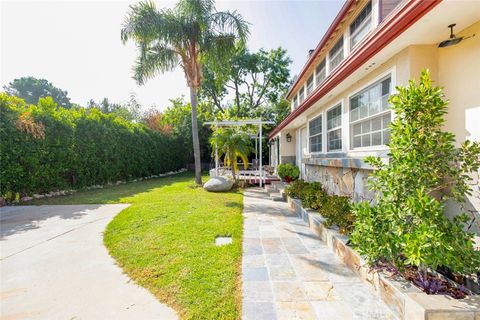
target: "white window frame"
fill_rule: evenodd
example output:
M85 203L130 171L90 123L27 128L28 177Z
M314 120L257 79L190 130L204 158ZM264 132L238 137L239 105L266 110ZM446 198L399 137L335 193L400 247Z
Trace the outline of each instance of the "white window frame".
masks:
M324 112L319 112L314 116L307 120L307 146L308 154L313 155L319 154L323 154L324 153L325 143L325 137L324 133L325 121ZM310 122L320 117L321 117L321 122L322 128L321 132L315 135L315 136L320 135L322 135L321 139L322 147L320 151L318 151L312 152L310 148L310 140L311 136L310 133Z
M305 85L302 85L302 86L298 93L298 106L299 106L304 102L306 98L305 93ZM303 98L302 100L301 98L301 92L303 95L302 94Z
M343 42L341 50L338 50L338 51L335 56L335 57L340 53L342 53L343 57L341 61L335 66L332 69L330 63L331 65L332 57L331 52L333 48L333 46L328 52L328 58L329 56L328 62L329 66L328 69L329 73L338 68L346 58L346 42L344 34L344 32L335 42L334 46L342 39Z
M374 29L379 25L380 21L380 14L381 16L380 7L380 1L382 0L371 0L372 4L372 15L373 13L372 20L372 29Z
M350 48L350 52L354 50L354 48L358 47L368 35L374 28L374 21L375 11L378 9L377 6L374 6L373 0L370 1L371 6L371 10L369 15L361 24L353 34L350 32L352 23L357 19L359 14L363 11L367 4L366 4L349 25L347 29L348 29L349 39L348 38L348 43ZM370 25L369 29L363 37L355 44L352 43L352 40L355 35L359 33L358 31L360 30L367 25L368 24Z
M342 99L325 110L325 130L326 128L325 137L325 147L326 153L335 153L344 152L342 151L345 150L344 144L345 146L344 129L344 106L343 99ZM342 144L340 149L328 150L328 132L337 130L340 129L341 133L341 144ZM340 119L341 123L340 126L330 129L328 129L328 111L337 107L340 106L341 113L340 115Z
M294 109L298 108L298 93L294 96L293 101L293 109L296 110Z
M315 87L317 87L323 83L327 77L327 58L325 57L315 68L315 83L316 81ZM318 78L318 74L317 69L323 61L324 63L324 67L321 69L319 70L324 70L324 76L319 83Z
M367 88L379 81L390 76L391 80L391 91L390 96L396 93L395 86L396 88L396 67L394 67L382 73L357 90L352 93L348 95L345 104L346 111L345 113L346 123L345 127L346 131L344 142L346 142L346 147L349 153L363 152L368 151L384 151L388 150L388 145L381 145L365 147L361 147L353 148L352 145L350 130L351 126L350 117L350 101L352 97L358 94ZM395 120L395 113L391 109L372 116L372 118L390 112L391 114L391 121ZM367 117L359 121L368 120L371 117Z
M315 86L314 87L315 76L315 72L311 74L310 77L307 78L306 85L306 97L308 97L313 93ZM310 90L309 89L309 85L308 83L311 78L312 80Z

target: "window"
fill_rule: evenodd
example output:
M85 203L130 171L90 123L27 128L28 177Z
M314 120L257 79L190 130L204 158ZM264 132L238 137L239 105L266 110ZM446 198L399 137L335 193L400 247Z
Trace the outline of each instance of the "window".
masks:
M372 5L371 0L363 9L352 23L350 26L350 39L351 43L350 44L352 48L361 41L370 30L372 26Z
M388 125L391 120L391 116L390 107L388 103L388 99L391 89L391 78L389 77L376 83L354 96L350 98L350 118L351 146L354 148L385 145L389 140L389 135Z
M309 148L310 152L322 152L322 116L320 115L309 122Z
M299 104L300 104L304 101L305 97L304 87L302 85L302 87L299 92L298 94L299 96Z
M383 21L398 5L401 1L402 0L381 0L379 1L380 13L380 21Z
M343 60L344 56L343 49L343 38L342 36L330 51L329 54L329 64L330 70L334 70Z
M312 93L313 89L313 75L312 75L308 78L307 83L307 89L306 87L307 93L307 97Z
M316 86L318 87L323 81L326 77L326 63L325 59L317 66L316 71Z
M293 102L294 109L296 109L298 106L298 95L295 95Z
M342 149L342 144L341 117L342 115L341 104L340 104L327 111L327 151L333 151Z

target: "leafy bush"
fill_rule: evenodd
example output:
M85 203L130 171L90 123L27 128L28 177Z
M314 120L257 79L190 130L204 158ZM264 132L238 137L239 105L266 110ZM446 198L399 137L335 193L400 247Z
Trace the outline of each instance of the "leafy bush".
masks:
M418 85L412 80L407 87L397 87L398 94L391 96L389 101L396 116L390 127L391 131L389 163L385 164L378 158L371 157L366 160L375 168L370 181L370 188L377 193L377 205L373 207L363 201L355 209L357 218L351 240L362 254L366 255L369 262L384 260L393 264L400 269L406 265L417 266L420 273L429 268L436 269L440 266L448 266L456 273L467 273L478 271L480 264L480 252L473 249L473 235L462 230L468 218L463 213L451 221L444 216L445 201L450 198L460 201L464 201L464 195L470 192L468 173L477 171L480 165L480 144L466 141L458 150L454 145L454 134L442 131L447 107L441 88L432 86L431 80L427 71L423 71Z
M296 180L291 183L286 189L286 193L289 197L300 199L304 208L310 208L315 210L319 209L326 200L327 194L323 189L321 183L317 182L313 182L309 183L302 180Z
M284 164L280 164L278 167L278 174L281 179L283 179L288 182L298 179L300 172L299 168L290 163L286 163Z
M12 200L19 194L24 195L35 193L43 193L60 189L77 188L158 174L184 168L186 151L181 141L173 137L153 131L143 125L129 122L114 115L103 113L96 109L67 109L60 107L49 97L40 99L37 105L28 105L21 99L0 92L0 177L1 195Z
M339 232L343 234L349 234L353 229L355 221L355 216L352 210L351 203L348 197L342 196L333 195L327 197L323 204L319 209L319 213L326 219L325 224L328 228L329 227L335 224L339 227Z
M294 180L290 185L286 187L285 192L289 197L294 198L300 199L302 191L306 186L308 183L303 180Z
M317 210L326 220L326 226L329 227L335 224L339 227L341 233L348 234L352 231L355 220L355 216L352 210L352 206L348 197L335 195L329 196L323 189L321 183L317 182L308 183L302 180L298 180L291 183L286 189L286 194L291 197L301 199L303 207Z
M321 183L317 182L307 183L300 195L300 199L302 202L303 207L312 209L317 210L324 204L328 195L323 189Z

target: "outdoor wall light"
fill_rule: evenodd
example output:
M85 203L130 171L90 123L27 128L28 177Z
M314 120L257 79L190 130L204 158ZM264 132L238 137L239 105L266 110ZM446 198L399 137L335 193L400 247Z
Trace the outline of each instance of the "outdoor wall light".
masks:
M286 137L286 141L289 142L293 141L292 140L292 135L291 137L290 133L287 133Z
M472 35L467 37L458 37L454 34L453 29L456 25L457 24L451 24L447 27L450 28L450 35L449 39L443 41L437 46L440 48L442 48L452 46L457 44L461 42L461 41L475 36L475 34Z

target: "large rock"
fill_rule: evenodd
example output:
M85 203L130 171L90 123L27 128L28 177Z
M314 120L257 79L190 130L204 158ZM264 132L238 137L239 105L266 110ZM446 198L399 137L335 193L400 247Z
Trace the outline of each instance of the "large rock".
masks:
M233 186L233 182L232 180L225 177L214 177L207 181L204 185L204 189L211 192L216 192L229 191Z

